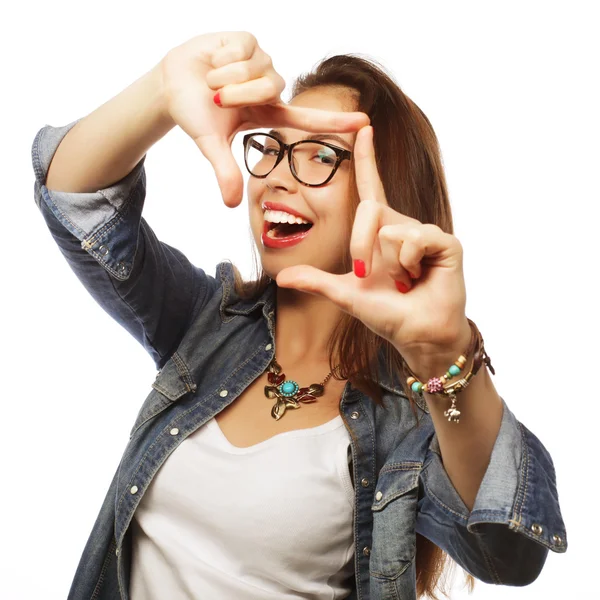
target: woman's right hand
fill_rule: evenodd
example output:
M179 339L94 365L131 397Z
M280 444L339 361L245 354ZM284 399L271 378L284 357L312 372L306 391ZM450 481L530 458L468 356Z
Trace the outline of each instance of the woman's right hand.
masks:
M369 123L368 115L357 112L335 112L289 106L281 101L280 96L285 86L284 80L274 69L271 59L259 46L255 37L248 32L226 32L201 35L193 38L169 51L158 65L168 114L194 141L213 167L226 205L234 208L241 203L243 194L243 178L239 167L231 151L232 140L238 132L249 129L268 127L287 127L316 132L345 132L356 131ZM217 106L213 99L218 91L222 107Z

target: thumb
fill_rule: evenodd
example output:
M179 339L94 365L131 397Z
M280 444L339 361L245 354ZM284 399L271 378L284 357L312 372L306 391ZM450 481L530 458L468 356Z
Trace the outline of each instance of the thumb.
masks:
M352 294L349 288L351 279L355 277L353 273L342 275L329 273L308 265L298 265L281 269L276 277L276 282L279 287L286 288L291 288L314 295L325 297L347 312L351 312L351 304L350 299Z
M220 188L224 203L231 208L239 206L243 197L243 178L239 167L232 153L230 144L226 138L216 135L201 136L194 140L199 149L212 165L214 171Z

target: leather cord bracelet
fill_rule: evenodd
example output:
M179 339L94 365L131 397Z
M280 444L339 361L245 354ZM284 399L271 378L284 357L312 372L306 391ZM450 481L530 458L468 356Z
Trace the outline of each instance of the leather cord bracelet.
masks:
M468 349L460 356L443 376L430 378L426 384L421 382L404 360L404 365L410 376L406 380L407 385L413 392L421 395L425 392L450 399L452 405L443 413L449 421L458 423L461 413L456 406L456 395L465 389L484 363L493 375L495 371L491 363L491 358L486 354L483 338L479 330L473 321L467 318L472 332L471 339ZM474 355L469 373L454 383L443 385L461 373L470 355Z

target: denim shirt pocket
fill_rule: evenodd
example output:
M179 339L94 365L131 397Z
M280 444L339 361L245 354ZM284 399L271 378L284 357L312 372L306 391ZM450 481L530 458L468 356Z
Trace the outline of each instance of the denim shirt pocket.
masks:
M380 472L371 509L373 516L373 538L370 559L370 576L387 579L394 579L403 574L415 558L416 548L416 540L415 525L418 506L418 491L421 463L409 462L405 463L394 463L384 467Z
M142 406L138 414L130 433L130 439L141 426L188 393L196 391L197 387L186 364L176 351L158 372L152 385L152 389Z

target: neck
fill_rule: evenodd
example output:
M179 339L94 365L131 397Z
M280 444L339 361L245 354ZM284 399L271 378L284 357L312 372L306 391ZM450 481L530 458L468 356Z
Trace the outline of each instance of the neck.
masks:
M301 364L307 365L329 361L328 342L343 312L326 298L287 288L276 288L276 325L275 329L277 360L283 366Z

